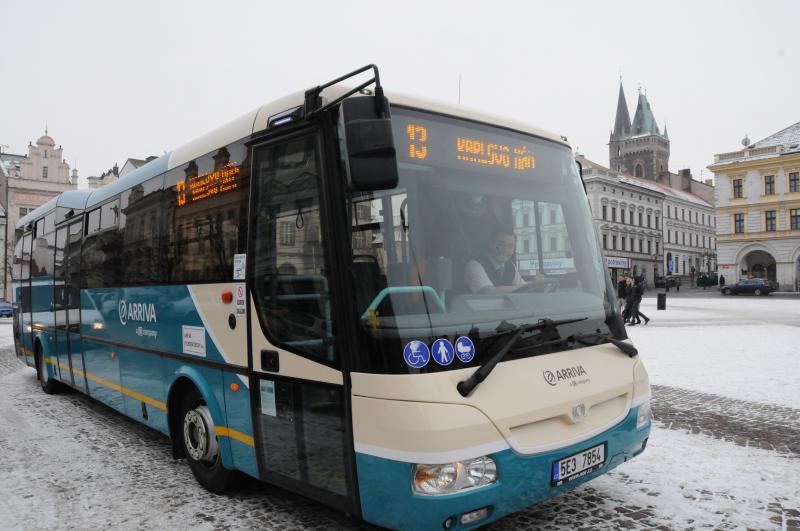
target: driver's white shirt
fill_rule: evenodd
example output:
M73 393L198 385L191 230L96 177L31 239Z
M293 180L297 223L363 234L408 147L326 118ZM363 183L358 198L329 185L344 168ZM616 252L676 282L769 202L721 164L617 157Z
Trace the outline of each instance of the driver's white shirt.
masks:
M495 287L487 274L482 264L476 260L472 259L465 264L465 282L468 288L475 294L485 287ZM517 286L524 284L518 269L515 269L515 274L512 285ZM490 262L498 271L504 264L498 264L492 257L488 257Z

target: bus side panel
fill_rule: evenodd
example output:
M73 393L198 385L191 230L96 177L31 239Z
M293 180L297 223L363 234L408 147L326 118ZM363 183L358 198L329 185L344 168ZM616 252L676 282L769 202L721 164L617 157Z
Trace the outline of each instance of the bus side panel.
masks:
M225 404L231 451L233 462L237 469L241 470L258 479L259 475L254 443L249 391L246 378L230 372L224 372L225 388Z
M168 389L172 389L174 383L181 378L188 378L195 386L203 397L212 416L213 421L217 430L219 446L223 464L227 468L234 469L234 464L232 459L225 415L225 399L223 370L197 365L192 365L190 360L179 360L166 357L163 361L164 368L163 381L169 381Z
M86 377L88 385L88 394L100 401L125 414L125 409L122 397L120 381L120 369L117 348L101 343L85 339L82 342Z
M166 393L163 377L164 371L162 356L126 348L118 348L118 355L124 406L127 415L165 434L169 433L167 418Z

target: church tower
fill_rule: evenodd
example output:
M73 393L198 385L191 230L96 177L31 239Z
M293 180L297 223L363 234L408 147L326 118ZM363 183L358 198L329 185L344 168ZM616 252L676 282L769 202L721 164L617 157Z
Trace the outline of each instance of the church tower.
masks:
M649 103L645 94L639 91L637 106L632 124L631 122L621 81L614 128L610 135L609 146L609 165L612 170L652 180L659 180L660 176L667 173L670 148L666 128L663 134L659 130Z

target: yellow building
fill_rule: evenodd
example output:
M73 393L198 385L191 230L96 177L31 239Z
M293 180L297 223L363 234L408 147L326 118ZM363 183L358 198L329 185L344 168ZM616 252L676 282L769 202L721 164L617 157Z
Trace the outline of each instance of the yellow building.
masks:
M717 220L717 249L720 274L724 275L726 283L752 277L766 278L779 282L781 291L797 291L800 287L800 121L754 144L746 140L747 147L739 151L717 154L714 163L709 168L715 175L715 212Z

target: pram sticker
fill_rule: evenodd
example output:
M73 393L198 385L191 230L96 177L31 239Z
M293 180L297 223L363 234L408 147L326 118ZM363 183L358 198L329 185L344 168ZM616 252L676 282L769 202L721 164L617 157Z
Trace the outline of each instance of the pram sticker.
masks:
M455 347L456 354L462 363L469 363L475 358L475 347L472 341L467 336L461 336L456 340Z

